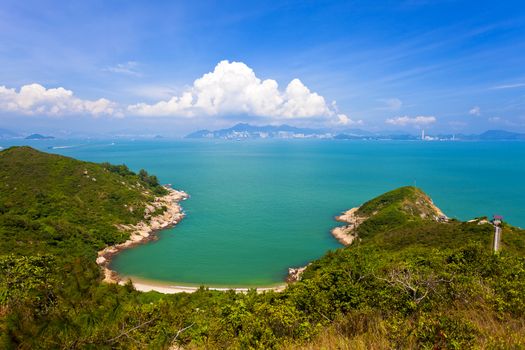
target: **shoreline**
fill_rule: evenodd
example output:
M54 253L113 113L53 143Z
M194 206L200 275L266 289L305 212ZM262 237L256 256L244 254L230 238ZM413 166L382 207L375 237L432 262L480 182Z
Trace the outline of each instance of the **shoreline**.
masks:
M123 284L123 280L116 271L111 270L109 266L112 258L121 251L157 239L157 233L162 230L175 226L183 219L185 215L179 203L190 197L185 191L179 191L166 187L168 191L167 195L160 197L155 197L154 202L151 202L146 205L144 219L150 222L142 221L134 225L127 225L121 224L117 226L119 230L130 233L129 238L124 242L119 244L106 247L98 252L96 262L103 271L103 282ZM151 213L164 206L167 209L161 214L152 217Z
M156 291L165 294L188 293L193 293L202 288L199 286L194 286L188 285L188 286L172 284L168 282L164 282L132 277L127 277L118 282L120 285L124 285L130 280L137 291L145 292ZM216 291L228 291L232 290L238 293L245 293L250 290L255 289L259 293L270 291L279 292L283 291L287 286L287 284L281 284L273 286L251 287L230 287L224 286L218 287L202 285L204 289Z
M107 247L98 252L96 262L103 271L103 282L124 285L130 280L133 284L134 288L138 291L144 292L155 291L166 294L185 293L192 293L199 290L202 286L192 286L178 285L174 282L153 281L134 277L123 277L109 267L112 258L121 251L157 239L157 233L162 230L176 226L182 220L185 215L179 203L190 196L185 192L166 187L168 194L161 197L155 197L155 201L146 205L144 219L150 222L142 221L134 225L127 225L121 224L117 226L120 230L131 233L129 239L122 243ZM358 216L355 212L361 207L355 207L335 217L335 220L346 224L332 229L331 233L344 247L352 244L357 237L351 233L367 218ZM284 283L273 286L251 287L203 286L206 290L227 291L232 290L238 293L245 293L254 288L259 293L269 291L282 292L289 284L300 280L302 273L310 263L305 266L288 269L288 275ZM164 205L167 209L161 214L153 217L149 215Z
M356 215L356 213L360 207L355 207L344 212L340 215L335 217L335 220L339 222L346 223L346 225L333 228L330 233L344 246L349 246L358 237L352 233L367 217L361 217Z
M130 280L133 284L134 288L138 291L144 292L155 291L166 294L185 293L192 293L200 289L200 286L193 286L173 285L168 282L154 281L132 277L125 277L121 276L115 271L110 268L111 259L116 255L122 251L153 240L157 239L157 233L168 228L174 227L183 219L185 215L179 203L189 198L187 192L175 190L165 186L169 193L161 197L155 197L154 202L146 204L144 220L150 219L149 223L143 220L134 225L127 225L121 224L117 226L120 230L130 233L130 237L125 242L115 245L107 247L98 252L96 262L102 270L104 278L101 282L124 285ZM256 289L258 293L269 291L281 292L287 287L288 282L273 286L251 287L222 287L204 286L207 290L226 291L233 290L240 293L245 293L252 289ZM162 214L153 217L149 215L163 206L167 208Z

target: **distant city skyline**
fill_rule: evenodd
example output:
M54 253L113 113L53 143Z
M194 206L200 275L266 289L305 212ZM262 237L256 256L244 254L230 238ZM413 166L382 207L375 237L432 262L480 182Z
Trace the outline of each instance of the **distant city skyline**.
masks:
M340 130L356 128L372 131L395 130L412 134L473 133L494 129L525 132L525 39L525 5L519 1L500 2L411 0L395 2L289 1L275 3L230 1L220 2L161 2L131 1L122 3L101 1L57 3L46 1L24 1L5 0L0 7L0 128L18 131L50 133L56 135L79 134L157 134L179 137L196 130L227 128L239 122L261 125L287 124L292 126Z

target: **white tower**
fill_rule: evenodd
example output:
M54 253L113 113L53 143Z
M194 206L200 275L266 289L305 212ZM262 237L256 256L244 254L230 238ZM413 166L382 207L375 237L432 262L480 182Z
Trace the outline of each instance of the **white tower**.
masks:
M425 140L425 132L423 128L422 130L421 136L421 140L425 141L423 140Z

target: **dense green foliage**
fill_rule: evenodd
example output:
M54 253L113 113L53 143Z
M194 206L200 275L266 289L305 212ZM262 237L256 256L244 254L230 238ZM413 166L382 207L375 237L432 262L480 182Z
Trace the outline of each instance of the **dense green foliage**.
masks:
M48 348L167 348L174 344L186 348L452 348L523 348L525 327L525 231L506 225L503 229L502 253L496 255L491 252L492 225L454 221L439 223L433 220L427 197L418 189L406 187L390 192L363 205L359 213L370 216L358 229L359 238L352 246L330 252L310 265L299 282L292 284L283 292L237 294L202 289L193 294L166 295L135 292L132 285L120 286L101 283L99 267L94 263L97 248L125 239L113 226L119 223L134 223L141 218L145 202L151 199L159 181L144 172L136 175L124 166L98 165L41 153L28 148L12 148L0 153L0 347L29 349Z
M145 204L153 199L155 189L131 172L124 166L115 167L127 171L117 171L92 163L78 161L70 158L42 153L28 147L14 147L0 152L0 252L23 251L27 254L31 252L70 254L77 250L81 253L86 252L86 245L96 249L125 240L127 237L114 226L120 223L136 223L143 218ZM89 254L94 255L93 248Z
M159 195L163 195L167 194L167 190L159 183L158 178L154 175L149 175L145 169L141 169L138 174L138 178L150 188L155 194ZM105 162L100 165L109 171L134 180L137 175L129 169L126 165L113 165L109 163Z

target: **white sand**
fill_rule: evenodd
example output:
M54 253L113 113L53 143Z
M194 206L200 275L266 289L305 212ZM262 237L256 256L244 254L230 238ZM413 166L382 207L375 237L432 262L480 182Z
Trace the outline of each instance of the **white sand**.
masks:
M185 293L193 293L199 289L199 287L188 286L166 285L158 283L141 281L137 282L132 280L134 286L136 290L144 292L155 291L166 294ZM239 288L217 287L205 287L210 290L225 291L233 290L236 292L241 293L245 293L254 288ZM283 291L286 287L286 285L281 285L277 286L271 287L266 287L256 288L257 292L260 293L268 291L274 291L279 292ZM125 281L121 281L120 284L125 284Z

